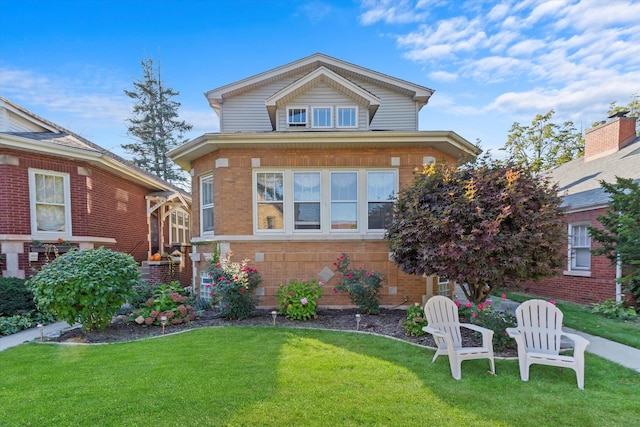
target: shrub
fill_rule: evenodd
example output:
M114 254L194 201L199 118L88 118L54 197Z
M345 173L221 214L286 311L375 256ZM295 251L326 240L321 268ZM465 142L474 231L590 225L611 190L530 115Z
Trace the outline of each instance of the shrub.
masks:
M323 282L319 282L313 279L309 282L292 280L288 285L281 284L276 294L278 301L279 309L279 313L292 320L307 320L316 316L317 300L321 297Z
M231 262L232 253L230 251L225 258L220 259L218 254L214 252L209 273L212 279L212 283L209 288L212 301L213 304L217 304L221 317L228 319L243 319L248 318L255 309L259 299L253 293L254 291L261 282L261 278L256 269L252 268L248 266L248 260L244 260L240 263L235 263Z
M146 301L143 308L134 312L136 322L145 326L162 324L161 317L166 316L166 325L173 325L192 322L196 317L193 306L188 303L189 299L184 288L181 287L180 283L175 281L170 284L159 284L154 289L153 296Z
M634 320L638 319L638 315L633 307L625 307L624 302L616 302L610 299L609 299L601 303L595 303L591 304L591 313L599 314L605 317L626 320Z
M346 292L349 296L352 302L357 305L361 312L365 314L379 314L379 294L384 277L381 273L362 269L362 268L355 270L349 268L350 262L348 256L343 253L334 264L337 273L336 276L339 281L335 287L333 292Z
M463 305L459 302L455 302L459 310L459 317L468 319L472 323L490 329L494 331L493 340L493 349L498 351L511 348L516 348L515 341L507 334L506 329L517 326L517 321L514 315L506 311L501 310L493 305L490 300L486 300L484 304L472 305L469 303ZM503 300L507 297L503 295ZM499 306L499 303L495 305Z
M86 250L73 250L54 259L48 263L32 278L28 282L36 300L38 308L52 313L60 319L72 324L80 322L85 330L104 329L109 325L113 316L132 294L133 287L140 279L137 263L130 255L101 248Z
M26 329L31 328L34 324L32 320L29 316L17 315L6 317L0 317L0 336L14 334L22 330Z
M403 328L406 334L410 336L421 336L426 333L421 329L425 326L427 326L427 322L424 316L424 311L422 306L418 303L413 303L415 304L407 308L407 317L402 323Z
M0 278L0 316L12 316L18 314L22 314L36 309L33 294L28 287L25 279L15 278Z

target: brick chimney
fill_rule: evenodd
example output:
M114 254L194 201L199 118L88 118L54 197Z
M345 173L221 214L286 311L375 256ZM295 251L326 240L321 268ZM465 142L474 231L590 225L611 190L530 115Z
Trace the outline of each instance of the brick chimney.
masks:
M585 146L584 161L586 162L612 154L618 151L632 142L636 140L636 117L615 116L611 120L586 131L585 134Z

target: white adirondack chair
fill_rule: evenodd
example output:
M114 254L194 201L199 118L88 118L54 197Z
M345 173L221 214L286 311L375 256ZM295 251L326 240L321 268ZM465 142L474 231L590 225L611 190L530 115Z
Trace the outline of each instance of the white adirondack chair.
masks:
M589 341L578 335L565 332L562 329L563 314L555 305L543 300L535 299L524 302L516 310L517 328L507 328L507 333L516 340L518 352L520 373L522 381L528 381L530 364L541 364L573 369L576 373L578 389L584 389L584 353ZM561 337L565 336L574 343L572 356L560 354Z
M492 343L493 331L476 325L459 322L458 308L452 300L443 296L432 296L425 305L424 310L428 326L421 328L426 332L432 334L437 345L437 350L433 358L432 363L441 355L448 355L452 377L457 380L461 380L461 364L464 360L488 358L490 362L491 373L495 374L494 356ZM482 347L462 347L461 326L482 333Z

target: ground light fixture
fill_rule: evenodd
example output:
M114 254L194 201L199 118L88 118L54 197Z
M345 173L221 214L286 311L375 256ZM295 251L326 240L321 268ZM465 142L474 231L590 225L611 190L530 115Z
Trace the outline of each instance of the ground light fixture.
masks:
M160 318L161 323L162 327L162 333L164 336L165 332L165 327L167 323L167 317L166 315L162 315Z
M277 311L273 310L275 311L271 311L271 315L273 319L273 326L275 326L276 325Z
M39 328L40 332L40 341L41 343L44 339L44 329L45 325L43 324L38 324L37 327Z
M361 315L359 313L355 315L356 321L356 330L359 330L359 327L361 319Z

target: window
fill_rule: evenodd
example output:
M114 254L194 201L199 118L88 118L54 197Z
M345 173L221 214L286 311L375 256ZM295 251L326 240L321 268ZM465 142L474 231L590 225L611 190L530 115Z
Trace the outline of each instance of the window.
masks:
M370 233L376 236L383 232L391 218L398 180L396 170L360 170L306 170L254 171L254 221L256 233L303 234Z
M590 235L587 228L588 224L573 224L569 226L570 245L569 250L570 258L569 262L570 270L589 270L590 268L591 255L590 250Z
M257 204L257 226L259 230L282 230L284 226L284 176L282 172L262 172L257 174L256 184Z
M214 288L212 286L213 280L208 271L200 271L200 291L199 295L202 300L210 301L212 297L211 294Z
M337 128L353 128L357 127L357 107L339 107L337 110Z
M47 171L33 170L29 169L29 181L30 201L32 233L42 235L71 236L70 192L69 174Z
M317 128L330 128L333 126L332 119L332 109L328 107L324 107L320 108L313 108L313 120L312 127Z
M299 230L311 229L318 230L321 228L320 196L321 195L320 186L321 177L319 172L293 173L294 195L294 229Z
M201 178L200 185L201 217L201 230L202 234L213 233L214 231L214 214L213 191L213 175L209 175Z
M369 171L367 176L368 218L368 227L370 230L377 229L386 229L392 218L396 184L395 180L396 172L388 171Z
M174 244L182 244L190 242L189 221L190 218L188 213L181 209L177 209L171 213L170 217L171 243Z
M331 230L340 230L357 229L358 224L357 220L358 214L357 208L358 190L357 173L353 172L333 172L331 175Z
M307 119L307 108L287 108L287 122L290 127L306 127Z

